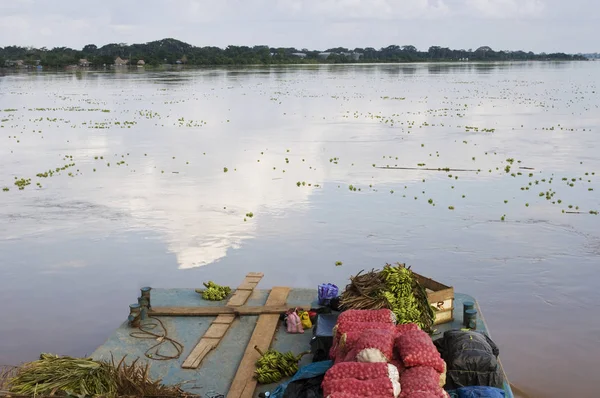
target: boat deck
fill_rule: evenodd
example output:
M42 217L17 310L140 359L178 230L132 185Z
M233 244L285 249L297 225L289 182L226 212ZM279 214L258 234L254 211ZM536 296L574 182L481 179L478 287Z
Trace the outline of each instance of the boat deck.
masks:
M254 329L258 316L240 316L236 318L218 346L206 356L198 369L183 369L181 365L206 331L215 317L211 316L170 316L160 318L168 332L168 336L184 345L183 352L179 359L167 360L147 359L144 352L158 342L154 339L146 340L129 336L135 329L131 328L126 321L116 329L109 339L92 353L91 357L97 360L110 360L112 355L117 361L126 355L128 363L138 358L143 362L150 362L150 376L170 385L184 383L182 387L185 391L205 397L212 397L221 394L226 396ZM179 307L204 306L224 306L225 301L213 302L202 300L201 296L192 289L164 289L152 288L152 306ZM307 330L304 334L288 334L282 326L276 332L271 347L279 351L291 351L298 353L308 350L312 332ZM316 289L292 289L287 299L288 307L316 305ZM467 295L455 293L455 318L454 322L436 326L438 332L432 337L441 336L445 330L462 328L462 302L475 300ZM254 290L247 303L248 307L265 305L269 290ZM176 351L166 343L161 346L159 353L163 355L172 355ZM485 322L478 307L479 313L477 329L487 333ZM257 387L257 392L274 390L276 384ZM301 366L310 363L311 358L309 354L302 359ZM505 389L509 398L513 397L510 388L506 382ZM127 316L127 308L124 308L124 320ZM142 322L156 322L151 319Z

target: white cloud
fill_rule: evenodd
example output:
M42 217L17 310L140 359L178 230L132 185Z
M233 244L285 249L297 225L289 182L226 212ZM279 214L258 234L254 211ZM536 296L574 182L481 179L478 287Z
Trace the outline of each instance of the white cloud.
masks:
M132 0L125 2L114 0L93 3L70 0L55 2L36 0L0 0L0 46L23 45L54 47L66 46L80 48L89 43L100 45L111 43L142 43L171 36L198 46L253 45L257 44L316 49L335 47L382 47L392 44L412 44L423 50L433 45L461 48L477 47L481 43L490 43L496 48L542 51L598 51L595 37L600 35L600 3L593 0L465 0L176 0L166 3L162 0Z
M541 0L467 0L467 4L479 15L488 18L515 18L532 17L537 18L543 16L545 9L545 3Z
M336 20L353 19L365 20L370 19L381 19L385 20L421 17L441 16L448 12L448 8L443 0L372 0L368 1L360 0L280 0L278 3L278 9L284 13L290 13L296 17L306 17Z

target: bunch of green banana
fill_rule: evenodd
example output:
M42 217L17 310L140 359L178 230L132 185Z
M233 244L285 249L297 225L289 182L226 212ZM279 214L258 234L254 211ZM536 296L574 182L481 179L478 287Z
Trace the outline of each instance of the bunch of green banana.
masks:
M288 377L294 375L298 370L298 363L304 354L296 355L291 352L283 353L273 350L268 350L257 360L256 365L255 377L260 384L269 384L277 382L284 377Z
M207 288L204 290L197 289L196 292L201 293L204 300L217 301L223 300L226 297L231 293L231 288L227 286L221 286L211 281L208 282L203 285Z
M279 381L283 378L282 374L279 371L268 369L257 368L255 376L259 384L270 384L275 383Z
M396 315L398 323L416 323L424 330L429 330L433 324L433 320L434 316L427 302L426 293L423 297L421 290L422 289L415 279L411 271L403 266L386 266L381 272L381 276L386 286L386 290L380 293L388 303L389 307ZM415 296L415 292L419 292L419 297Z

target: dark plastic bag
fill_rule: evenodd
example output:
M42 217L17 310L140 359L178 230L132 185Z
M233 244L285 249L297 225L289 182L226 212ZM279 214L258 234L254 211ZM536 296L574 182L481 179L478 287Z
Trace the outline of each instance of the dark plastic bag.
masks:
M289 383L283 395L283 398L323 398L323 391L321 385L324 379L324 375L320 375L312 378L299 380Z
M295 384L290 392L291 393L306 391L307 394L315 391L314 384L318 382L318 389L319 389L325 373L333 366L333 361L323 361L319 362L314 362L299 369L290 381L280 384L270 395L271 398L280 398L284 397L291 398L296 397L292 395L288 396L287 394L287 390L290 386L298 381L303 381L313 379L321 379L308 382L303 387L303 383ZM297 397L302 397L305 395L298 395ZM315 397L319 397L317 394Z
M499 351L494 342L485 334L475 331L452 330L445 332L443 338L439 339L435 343L447 365L447 381L446 388L450 390L468 386L485 386L503 388L503 379L497 358Z

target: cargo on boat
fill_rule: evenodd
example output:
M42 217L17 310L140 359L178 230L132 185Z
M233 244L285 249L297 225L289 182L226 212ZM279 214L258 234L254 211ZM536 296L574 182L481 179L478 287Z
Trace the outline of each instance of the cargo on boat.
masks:
M139 386L140 395L197 396L211 398L249 398L257 396L280 398L320 397L351 398L366 396L403 398L476 396L486 398L514 397L498 356L499 350L492 340L478 304L472 296L454 292L454 288L415 273L403 264L388 265L382 269L356 274L342 293L334 284L324 283L313 289L274 287L269 290L257 288L263 273L249 273L235 290L208 281L203 289L167 289L144 287L137 301L129 306L129 316L87 360L43 354L39 361L23 365L8 385L12 392L23 392L37 396L55 393L82 396L127 396Z
M105 343L93 352L92 358L99 360L125 356L131 360L138 358L151 362L150 373L153 378L160 379L166 384L181 384L183 390L192 394L209 397L251 397L263 392L273 392L279 383L257 385L255 378L255 362L260 356L254 346L258 346L264 351L270 348L280 352L292 352L298 354L311 349L312 331L307 330L299 334L288 333L279 315L290 308L320 308L316 289L295 289L276 287L270 290L254 289L260 279L260 274L250 274L228 301L204 301L194 289L168 289L152 288L151 293L151 308L147 314L150 318L141 322L156 323L152 317L158 317L162 323L157 329L165 328L168 337L180 343L183 347L178 358L169 360L160 360L162 356L168 357L179 354L176 349L159 338L141 339L126 320ZM472 329L490 335L476 300L472 297L461 293L454 293L452 288L418 275L418 279L426 289L432 305L440 310L432 337L434 341L442 337L445 331L465 329L463 310L464 304L478 315L471 322ZM500 364L505 397L513 397L508 381ZM311 364L313 355L306 355L300 360L299 367ZM152 348L159 342L163 342L158 347ZM164 330L156 330L157 335Z

